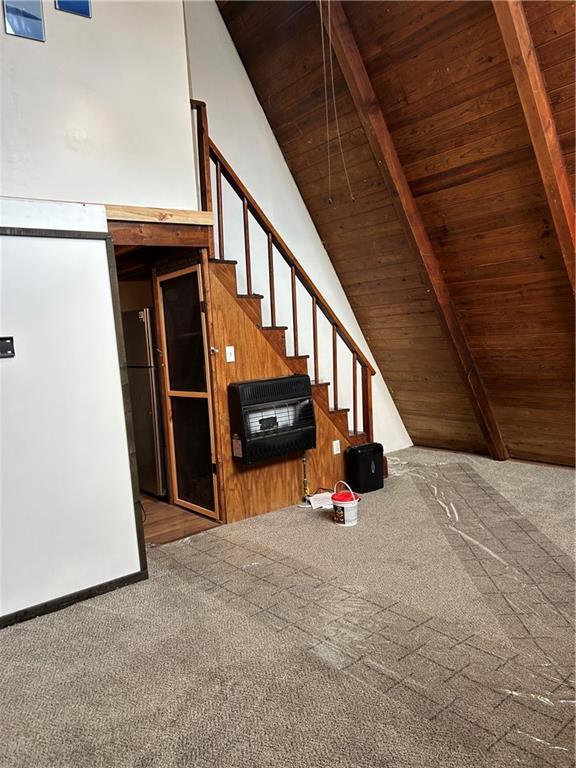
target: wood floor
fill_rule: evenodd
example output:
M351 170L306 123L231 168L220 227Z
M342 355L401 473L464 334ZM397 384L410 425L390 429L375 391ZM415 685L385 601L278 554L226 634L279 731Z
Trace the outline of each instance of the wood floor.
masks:
M187 511L179 507L164 502L146 495L141 495L141 502L144 512L144 534L146 543L155 544L161 544L171 542L215 527L217 523L196 513Z

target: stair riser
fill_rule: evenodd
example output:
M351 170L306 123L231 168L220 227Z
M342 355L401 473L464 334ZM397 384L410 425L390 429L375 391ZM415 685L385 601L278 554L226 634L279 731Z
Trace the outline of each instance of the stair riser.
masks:
M348 417L347 413L339 412L330 412L330 416L337 427L343 434L347 435L349 434Z
M265 329L260 329L269 342L280 355L286 357L285 330Z
M297 358L288 356L286 359L291 369L294 373L303 374L308 374L308 368L307 359L303 358Z
M228 291L237 296L236 269L234 264L221 263L213 262L219 280L224 284Z
M329 411L328 388L328 384L322 384L320 385L313 385L312 389L316 403L317 402L322 406L324 410Z
M245 297L239 296L238 299L243 308L253 321L259 326L262 324L261 307L261 298Z

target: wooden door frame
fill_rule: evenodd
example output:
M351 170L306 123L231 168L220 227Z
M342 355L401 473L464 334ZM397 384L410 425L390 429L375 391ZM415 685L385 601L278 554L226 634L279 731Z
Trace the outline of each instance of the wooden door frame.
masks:
M202 263L158 275L153 274L153 288L159 347L161 351L161 385L167 452L167 469L169 497L170 502L199 513L216 520L220 520L220 507L218 475L217 471L212 474L215 510L210 510L186 500L179 498L176 465L176 454L174 438L171 400L175 397L188 397L206 400L208 407L210 434L211 463L217 468L218 464L215 436L215 414L213 404L214 397L210 364L209 339L205 307L205 296ZM169 372L169 357L166 339L164 309L162 293L162 283L194 272L197 274L201 315L202 332L204 344L204 356L206 376L206 392L181 392L170 389Z

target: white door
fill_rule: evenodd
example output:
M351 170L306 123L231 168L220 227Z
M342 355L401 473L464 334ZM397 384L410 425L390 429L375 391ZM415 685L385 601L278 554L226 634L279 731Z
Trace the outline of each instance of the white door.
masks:
M0 615L6 615L141 571L133 498L129 456L106 244L105 240L69 239L47 237L1 236L0 241L0 336L14 336L15 357L0 360Z

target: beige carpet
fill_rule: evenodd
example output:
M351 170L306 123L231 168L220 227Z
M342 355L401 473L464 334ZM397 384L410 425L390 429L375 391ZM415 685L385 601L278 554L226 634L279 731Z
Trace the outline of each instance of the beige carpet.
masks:
M573 567L566 556L572 544L571 471L530 465L496 465L474 461L464 455L403 451L384 489L363 499L357 528L339 529L322 513L298 508L284 510L149 550L150 580L0 632L0 764L4 767L134 767L263 768L413 766L460 768L573 765L573 661L565 641L573 631ZM550 485L546 515L523 483L538 476ZM446 515L437 498L458 510L458 522ZM451 526L475 540L472 544Z

